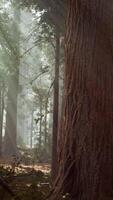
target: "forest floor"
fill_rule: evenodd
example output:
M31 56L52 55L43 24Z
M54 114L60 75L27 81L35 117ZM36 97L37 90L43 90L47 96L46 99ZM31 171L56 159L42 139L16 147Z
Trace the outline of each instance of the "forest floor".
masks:
M50 169L50 165L46 164L40 164L32 166L29 165L29 166L22 165L16 166L5 164L1 164L0 167L0 200L14 200L12 199L19 200L45 200L51 190L51 186Z

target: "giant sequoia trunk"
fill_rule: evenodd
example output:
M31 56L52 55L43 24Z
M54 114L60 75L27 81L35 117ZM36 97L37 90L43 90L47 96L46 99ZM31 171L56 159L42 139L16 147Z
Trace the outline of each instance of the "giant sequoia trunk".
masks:
M53 197L52 195L52 200L60 200L59 194L66 193L70 193L68 199L79 200L104 200L113 199L113 0L69 0L69 4L68 26L66 42L66 58L65 81L65 101L63 118L62 123L62 130L60 134L60 142L61 140L59 159L60 159L59 166L59 176L57 182L57 186Z
M56 31L56 40L55 57L55 71L54 88L54 97L53 104L54 102L53 111L53 127L52 144L52 179L54 180L57 174L57 166L58 168L57 163L58 165L57 160L57 143L58 129L58 125L59 109L59 73L60 57L60 35L58 31Z

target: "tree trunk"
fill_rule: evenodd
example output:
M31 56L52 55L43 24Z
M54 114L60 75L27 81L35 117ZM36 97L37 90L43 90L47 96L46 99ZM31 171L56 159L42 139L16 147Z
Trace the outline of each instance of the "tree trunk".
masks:
M0 156L2 156L2 143L3 141L2 142L3 130L3 126L4 112L4 84L2 80L0 83Z
M48 97L45 103L45 113L44 126L45 138L44 139L45 141L44 142L45 150L47 150L47 119L48 105Z
M41 152L42 146L42 99L40 97L40 115L39 128L39 152Z
M17 105L18 95L19 79L19 75L20 53L19 45L20 37L19 25L20 21L20 10L18 7L17 0L14 2L14 21L13 30L14 40L14 44L13 49L14 47L14 53L12 57L11 56L12 64L11 75L9 76L9 80L7 100L7 106L6 123L5 140L4 153L9 156L16 154L17 154L17 147L16 143L17 131Z
M2 85L3 85L1 81L0 84L0 157L2 154L2 136L3 122L3 89Z
M10 77L9 84L7 105L6 123L5 139L5 143L4 145L5 145L4 149L5 149L4 151L5 155L11 156L12 155L16 154L17 152L16 142L17 130L17 105L18 89L18 74L16 72L14 75Z
M55 71L54 88L54 100L53 104L54 102L53 111L53 136L52 143L53 141L52 146L52 179L54 180L57 174L57 142L58 128L58 124L59 108L59 73L60 57L60 36L58 32L56 30L56 41L55 58Z
M83 0L69 0L69 10L67 27L66 48L65 86L65 101L64 110L60 135L61 141L60 145L59 164L59 174L56 185L56 189L51 199L54 200L59 200L62 193L69 193L68 199L79 200L108 200L113 199L113 123L113 49L113 0L107 0Z
M30 146L31 150L33 147L33 123L34 121L33 116L34 112L32 108L31 119L31 129L30 142Z

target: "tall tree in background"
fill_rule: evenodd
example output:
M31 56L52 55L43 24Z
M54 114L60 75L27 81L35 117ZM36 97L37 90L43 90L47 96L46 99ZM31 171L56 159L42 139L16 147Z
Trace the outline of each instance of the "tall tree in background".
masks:
M0 157L2 154L2 140L3 126L3 117L4 103L4 88L3 84L4 86L3 80L0 76Z
M55 1L39 0L38 2L34 0L31 2L29 2L28 0L25 2L22 1L25 6L29 6L34 4L36 10L44 11L41 17L40 23L42 27L43 32L46 31L45 27L49 26L52 28L52 37L54 34L55 42L55 67L54 82L54 86L53 111L53 122L52 147L52 178L55 179L55 177L57 174L57 165L58 167L57 160L57 144L58 126L59 108L59 76L60 58L60 36L64 35L65 29L65 24L66 6L66 0L61 1L59 0ZM48 34L49 42L51 39L51 35L49 32Z
M2 117L2 93L1 82L0 85L0 154L1 156L2 143L2 120L3 122Z
M69 0L68 16L66 46L66 56L65 79L65 104L62 125L62 131L60 134L61 141L60 148L60 156L59 154L60 163L59 174L56 189L51 199L54 200L59 200L62 193L66 193L68 195L68 199L85 200L98 200L113 199L113 161L112 157L113 153L113 61L112 52L113 30L113 4L112 0L107 1L103 0L98 1L96 0L91 1L89 0L83 1Z
M11 45L12 38L10 34L11 30L9 24L9 18L8 14L3 8L3 12L1 13L0 14L0 43L1 47L0 52L0 156L2 153L2 146L3 148L2 141L3 134L5 127L5 123L4 118L5 120L5 114L4 110L6 106L6 102L7 88L7 79L9 75L10 71L9 69L10 67L11 54L8 52L11 52L12 49L10 43ZM10 24L11 26L11 21Z
M59 76L60 58L60 49L61 51L60 44L60 36L64 35L65 29L65 24L66 6L66 1L64 0L62 2L60 1L48 1L42 0L44 1L38 1L38 5L40 9L44 9L48 12L45 12L41 20L41 23L45 22L50 25L53 29L54 34L55 38L55 65L54 84L54 89L53 94L54 92L53 103L53 122L52 147L52 179L54 180L57 174L58 163L57 160L57 151L58 153L57 146L58 134L59 122L58 124L59 118ZM62 6L62 10L60 9Z
M12 33L14 37L14 46L12 46L12 50L13 49L11 60L12 58L12 63L13 67L12 68L12 72L10 76L9 77L8 93L7 98L7 106L6 123L5 140L5 142L4 151L6 155L11 155L16 154L17 150L16 144L17 130L17 100L18 94L19 76L19 55L20 57L19 50L19 30L18 25L20 21L20 11L17 5L19 5L16 3L18 2L14 3L14 22L13 26Z

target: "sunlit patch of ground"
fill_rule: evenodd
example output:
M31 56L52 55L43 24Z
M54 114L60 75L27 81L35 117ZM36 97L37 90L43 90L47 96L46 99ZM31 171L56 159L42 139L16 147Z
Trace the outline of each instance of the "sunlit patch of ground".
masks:
M39 171L39 170L45 173L50 173L51 167L49 164L37 164L33 166L31 165L28 166L24 165L21 164L19 167L19 168L23 168L25 171L29 171L27 170L31 171L33 169L37 171Z
M21 164L19 166L15 166L15 169L12 173L12 165L8 163L5 162L0 164L0 171L1 175L9 186L13 191L16 195L20 197L20 199L25 200L32 200L30 199L36 200L34 199L42 200L46 198L46 197L49 193L51 189L51 183L50 170L51 168L49 164L45 164L29 165L28 166ZM12 199L2 187L0 187L0 199L8 200L12 200Z
M50 173L51 169L51 168L50 164L41 164L41 163L34 165L29 165L19 164L19 166L16 166L16 163L14 167L14 164L2 163L0 165L1 168L3 165L4 169L8 169L7 168L11 169L12 167L15 168L15 172L18 174L19 173L23 173L21 172L26 173L27 173L33 170L38 171L40 170L41 171L44 173Z

